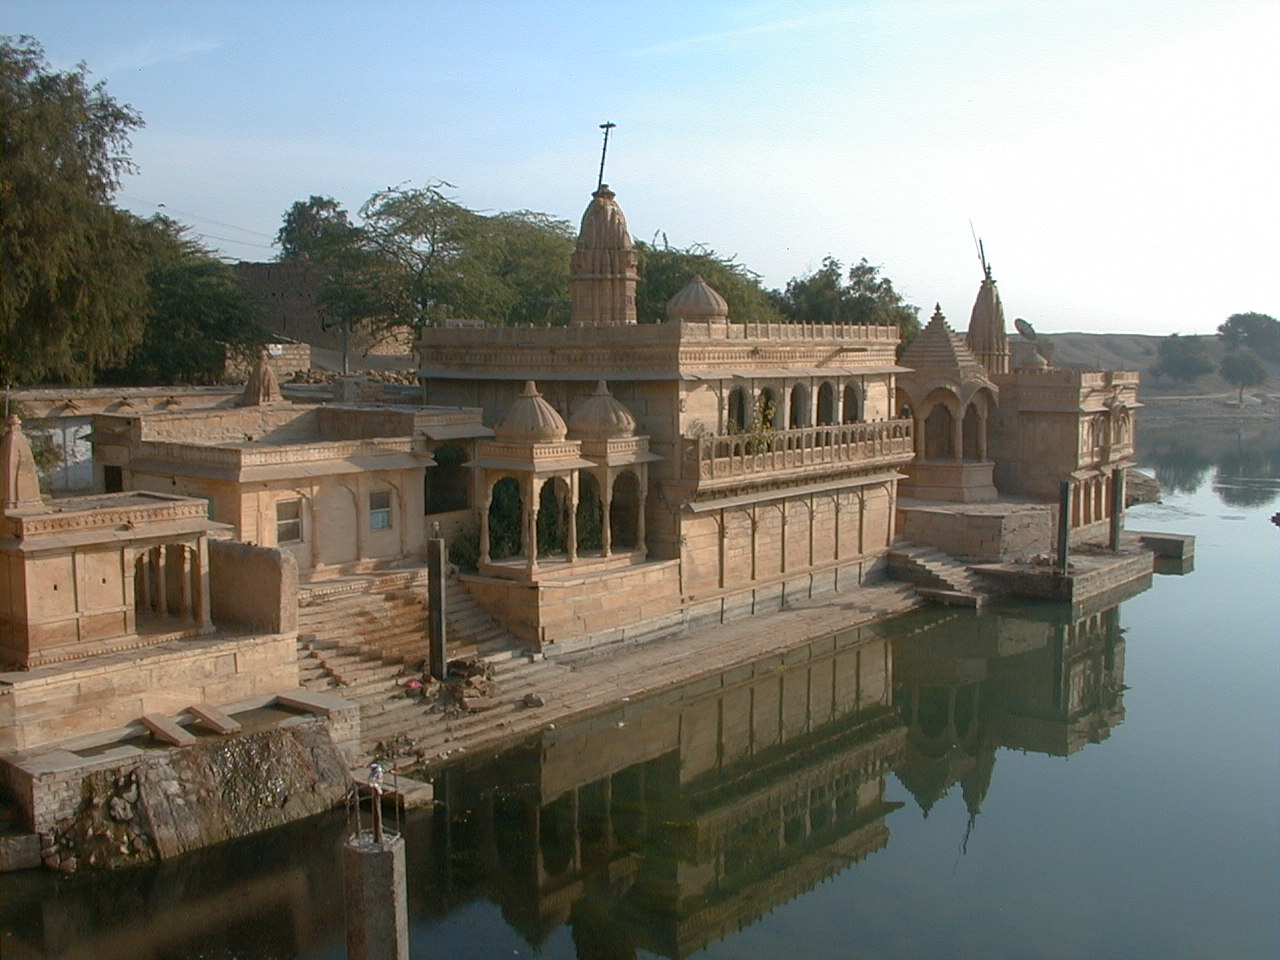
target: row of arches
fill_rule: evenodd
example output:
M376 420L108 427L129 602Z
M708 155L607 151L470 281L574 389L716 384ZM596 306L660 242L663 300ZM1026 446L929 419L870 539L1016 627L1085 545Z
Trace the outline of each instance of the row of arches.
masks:
M781 391L772 387L761 388L754 396L748 387L740 385L731 389L728 396L726 416L727 433L736 433L767 426L775 430L804 428L811 426L855 423L864 420L864 396L855 384L846 384L841 392L832 381L823 381L817 389L816 404L812 403L809 384L797 383L788 391Z
M616 551L644 549L644 495L639 476L628 468L608 477L586 470L543 478L504 476L495 479L486 494L486 507L482 515L481 562L498 562L520 556L531 560L561 558L572 561L582 554L609 556Z
M962 404L959 397L950 390L939 388L928 394L917 410L912 410L908 404L903 406L903 415L912 417L915 423L916 451L924 460L945 460L979 462L988 460L988 419L995 406L995 397L985 388L977 390Z

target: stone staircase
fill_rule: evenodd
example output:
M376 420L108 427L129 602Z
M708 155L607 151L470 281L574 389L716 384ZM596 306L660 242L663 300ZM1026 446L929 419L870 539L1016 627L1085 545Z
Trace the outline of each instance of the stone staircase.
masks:
M426 569L414 569L349 577L314 584L299 591L299 679L304 688L339 695L360 705L363 748L370 753L378 742L410 734L425 725L428 708L421 700L406 695L404 681L421 673L427 653L426 628ZM449 659L481 659L496 663L508 661L522 651L517 639L492 619L451 574L446 587L447 653Z
M920 594L930 600L964 606L980 606L990 592L978 575L972 572L966 565L934 547L918 543L897 542L889 553L890 572L895 578L913 583Z

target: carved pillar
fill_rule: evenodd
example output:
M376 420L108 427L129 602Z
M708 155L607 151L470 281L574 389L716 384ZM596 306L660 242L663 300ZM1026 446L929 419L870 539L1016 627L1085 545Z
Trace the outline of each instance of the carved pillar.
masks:
M567 545L567 555L570 563L577 560L577 531L576 514L578 502L578 475L576 471L571 471L567 479L569 490Z
M185 620L193 620L193 587L194 565L191 561L191 553L190 548L184 545L178 547L178 572L180 587L180 616Z
M646 524L647 486L647 471L645 477L639 484L636 526L636 546L642 557L647 557Z
M531 476L526 479L525 485L528 495L522 499L522 539L527 561L527 568L531 576L537 569L537 521L539 512L537 495L540 491L536 485L536 479Z
M493 485L486 475L484 494L482 501L480 516L479 553L479 560L481 564L490 564L490 510L492 502Z
M985 409L979 412L978 421L977 456L979 461L987 461L988 426L988 416Z
M963 410L959 415L953 415L952 421L951 456L952 460L959 461L963 461Z
M197 608L197 619L202 629L212 629L210 594L208 542L207 536L201 536L198 541L196 558L197 570L197 588L196 592Z
M153 601L155 611L161 616L167 616L168 612L167 601L167 580L166 547L162 545L154 548L153 555L155 566L155 593Z
M613 481L615 477L611 469L605 476L601 492L601 531L603 554L606 558L611 556L611 509Z

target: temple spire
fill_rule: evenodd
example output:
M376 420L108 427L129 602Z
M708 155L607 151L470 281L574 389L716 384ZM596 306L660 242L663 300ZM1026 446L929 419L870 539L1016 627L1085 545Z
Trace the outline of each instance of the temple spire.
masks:
M21 421L15 413L8 417L6 430L0 445L0 507L5 513L44 507L39 488L39 476L29 443L21 427Z
M571 300L570 326L614 326L636 324L637 255L623 214L607 184L601 184L584 214L575 250L571 258L570 286Z
M284 402L277 378L264 352L259 357L238 402L239 406L252 406Z
M990 266L983 258L984 277L971 314L969 327L965 337L967 346L989 374L1001 374L1010 372L1010 349L1005 327L1003 308Z

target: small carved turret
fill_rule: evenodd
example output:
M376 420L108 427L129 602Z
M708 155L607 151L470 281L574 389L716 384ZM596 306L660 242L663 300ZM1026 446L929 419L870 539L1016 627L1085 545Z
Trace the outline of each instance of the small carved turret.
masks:
M239 406L253 406L284 402L277 378L264 353L259 358L246 384L243 392L238 402Z
M43 502L39 489L39 476L29 443L21 427L21 422L17 414L10 414L5 433L0 445L0 506L4 513L43 508Z
M616 326L636 323L637 255L623 213L614 200L615 195L606 184L600 186L584 214L575 250L571 258L570 290L571 296L570 326Z

